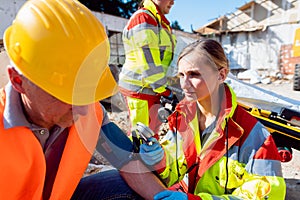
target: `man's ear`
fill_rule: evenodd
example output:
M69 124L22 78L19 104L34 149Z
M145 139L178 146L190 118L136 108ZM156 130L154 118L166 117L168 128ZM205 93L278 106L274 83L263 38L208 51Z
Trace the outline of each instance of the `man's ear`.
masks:
M24 91L23 84L23 80L22 75L20 75L17 71L17 70L12 67L8 67L8 73L10 81L13 87L16 91L20 93L24 93L25 89Z

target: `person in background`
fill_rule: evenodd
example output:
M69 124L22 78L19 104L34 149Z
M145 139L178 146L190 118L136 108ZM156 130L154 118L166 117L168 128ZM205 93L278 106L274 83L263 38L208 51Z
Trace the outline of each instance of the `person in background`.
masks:
M237 103L236 95L230 86L224 82L229 71L229 65L221 44L211 39L203 39L190 44L179 54L178 65L179 69L178 75L182 89L186 96L176 107L175 112L170 115L168 121L170 130L161 142L161 146L155 145L142 144L139 151L148 153L141 154L143 161L158 173L160 177L170 189L157 194L153 199L201 199L205 200L218 199L274 199L279 200L285 198L286 186L282 175L280 158L273 138L264 126Z
M142 197L146 199L152 199L154 195L165 188L153 174L138 160L133 160L132 152L133 146L129 138L114 123L110 122L103 107L99 101L116 93L118 87L108 67L109 53L109 42L103 26L95 16L84 6L76 0L29 0L21 8L11 26L7 28L4 34L4 45L11 62L7 69L10 82L0 90L0 199L90 199L138 199ZM82 178L95 149L99 151L116 169L102 172ZM136 190L141 196L137 195L132 189ZM123 179L128 181L129 187ZM144 173L138 173L140 169ZM146 190L139 185L145 186Z
M174 3L174 0L143 0L139 9L132 16L123 31L123 42L125 50L125 62L120 73L118 84L121 92L124 96L128 106L131 125L133 127L139 122L147 125L157 134L161 124L158 117L158 110L160 106L160 96L171 97L173 93L166 87L168 86L166 74L172 60L176 43L176 39L171 29L170 24L165 15L169 13Z

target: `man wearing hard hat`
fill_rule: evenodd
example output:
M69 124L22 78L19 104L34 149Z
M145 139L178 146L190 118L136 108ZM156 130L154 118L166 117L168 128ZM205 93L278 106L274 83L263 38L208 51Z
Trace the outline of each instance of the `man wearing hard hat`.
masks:
M116 125L109 121L99 101L116 93L117 87L112 75L107 65L109 57L109 43L103 26L87 8L75 0L29 0L23 6L18 13L12 25L4 33L4 45L11 62L8 68L9 83L0 91L0 199L100 199L125 196L130 199L139 198L137 194L130 189L119 175L119 171L132 188L145 198L152 198L154 194L164 189L157 178L142 165L139 160L133 160L131 142ZM100 173L82 178L84 172L90 160L95 148L104 155L111 164L118 169ZM137 165L143 173L133 173ZM145 187L148 191L141 191Z

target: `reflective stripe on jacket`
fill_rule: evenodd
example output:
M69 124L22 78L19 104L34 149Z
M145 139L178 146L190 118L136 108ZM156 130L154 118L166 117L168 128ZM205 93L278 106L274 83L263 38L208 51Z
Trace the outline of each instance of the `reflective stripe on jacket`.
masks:
M126 59L119 77L119 85L126 89L137 92L143 92L143 88L151 88L156 93L163 93L167 84L166 73L169 66L173 58L173 55L176 43L175 35L172 34L169 22L158 10L155 4L150 0L145 0L143 8L138 10L130 19L123 32L123 42L125 50Z
M2 88L0 91L0 155L1 159L0 166L0 199L23 199L38 200L42 199L46 170L46 163L44 153L39 142L31 130L26 127L16 127L4 129L3 115L6 97L5 92ZM69 128L69 133L53 186L51 195L49 199L53 200L70 199L76 187L83 175L93 153L98 139L103 116L103 112L99 103L89 106L89 113L85 116L80 117L73 126Z
M185 174L189 173L188 184L188 192L189 199L203 199L207 200L224 199L264 199L267 195L269 199L284 199L285 195L286 187L284 180L282 177L280 157L278 153L277 148L272 137L265 127L241 107L237 105L235 94L229 86L225 84L225 99L222 104L221 112L216 122L216 126L206 140L202 147L197 116L197 106L196 102L191 103L182 101L177 105L176 110L169 118L169 125L172 132L174 141L170 140L161 141L165 151L165 156L161 163L157 164L155 167L160 174L161 178L170 186L182 180ZM177 162L174 160L177 155ZM176 154L176 147L178 150Z

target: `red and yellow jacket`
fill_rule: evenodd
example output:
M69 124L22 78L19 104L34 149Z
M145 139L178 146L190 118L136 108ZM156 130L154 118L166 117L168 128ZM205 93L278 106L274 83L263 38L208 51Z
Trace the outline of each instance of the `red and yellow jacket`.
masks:
M229 86L225 84L225 91L221 110L214 129L202 146L201 141L198 124L197 113L197 103L183 101L178 104L175 111L169 118L169 125L172 132L167 133L173 135L173 140L168 140L162 141L162 145L165 151L165 156L163 160L155 166L160 175L161 179L169 186L182 181L185 175L188 174L188 195L189 199L201 199L205 200L220 199L250 199L248 200L264 199L267 195L269 199L284 199L285 195L286 187L284 180L282 176L280 157L278 153L277 148L272 137L265 127L241 107L237 105L235 94Z
M26 127L16 127L5 129L3 121L3 115L6 99L5 92L2 88L0 92L0 155L1 159L0 166L0 199L23 199L38 200L42 199L46 169L46 162L42 147L30 129ZM49 199L54 200L70 199L76 187L83 175L93 153L97 142L101 126L103 116L103 112L99 103L89 106L89 114L78 119L74 125L69 128L69 133L57 173L53 186L51 195Z
M161 93L166 90L167 82L166 74L169 66L173 58L176 44L176 40L175 36L172 32L169 21L166 18L159 10L155 4L150 0L145 0L143 4L144 7L135 12L128 22L127 26L123 29L123 41L126 58L119 77L119 86L125 89L136 92L154 95L156 93Z

